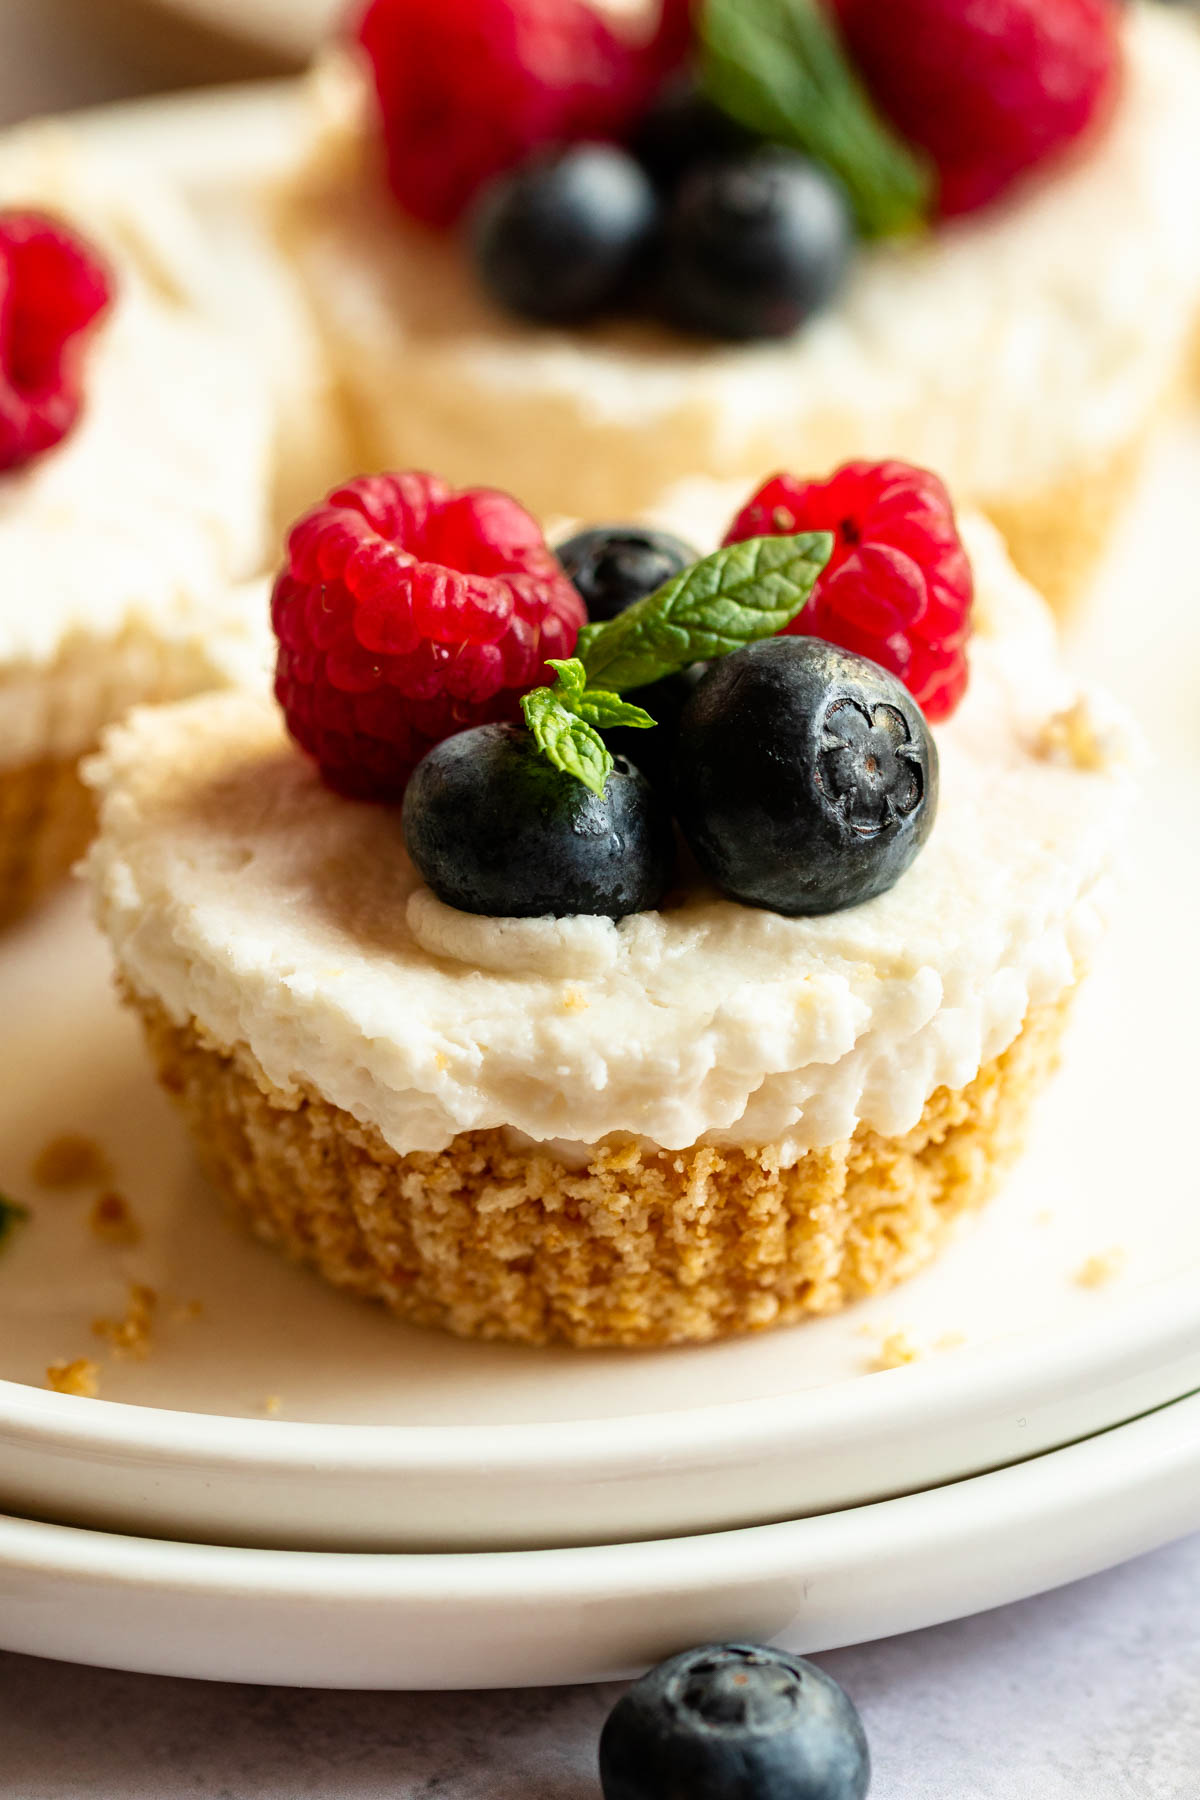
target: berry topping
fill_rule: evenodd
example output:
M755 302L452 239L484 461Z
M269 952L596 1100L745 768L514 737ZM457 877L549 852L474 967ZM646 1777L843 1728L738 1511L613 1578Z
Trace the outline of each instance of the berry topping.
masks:
M665 222L661 272L663 304L676 323L688 328L731 340L787 336L833 297L846 274L853 240L852 221L843 192L825 171L799 154L783 149L762 149L702 165L683 180Z
M700 163L751 149L756 137L713 103L686 75L669 83L637 127L629 146L658 188L671 192L685 175Z
M631 156L611 145L586 144L539 154L512 173L496 178L483 193L473 221L474 254L483 283L496 299L517 314L552 322L579 321L611 307L630 285L657 223L657 200L650 180Z
M665 0L658 29L647 42L624 40L582 0L371 0L359 29L370 62L381 115L391 185L398 201L413 216L438 227L454 223L487 180L516 167L534 150L551 144L624 137L689 49L691 33L690 0Z
M701 867L724 893L743 902L793 916L832 912L862 903L889 889L907 869L930 833L937 807L938 753L921 712L901 683L878 665L812 637L780 637L759 641L712 665L683 712L674 767L676 808L681 827Z
M87 335L110 303L112 291L109 273L95 251L63 224L33 212L0 211L0 473L26 465L64 440L77 421L82 407L82 364Z
M940 209L944 216L968 212L997 198L1025 173L1060 152L1105 115L1116 93L1120 67L1120 6L1116 0L888 0L836 0L845 41L875 99L904 137L930 154L940 174Z
M670 533L633 526L629 527L599 527L581 532L557 548L557 556L586 604L589 622L609 621L700 560L700 553ZM701 663L635 690L636 703L656 720L656 729L640 730L621 727L602 733L611 753L629 759L659 786L667 781L680 714L706 665Z
M456 491L428 474L368 476L347 484L298 522L289 536L287 561L275 584L271 617L279 644L275 691L294 739L316 760L328 785L354 797L399 799L412 770L433 744L470 726L519 716L521 693L546 678L546 659L569 656L585 611L529 514L507 495L488 489Z
M726 535L727 544L768 534L827 529L834 534L834 551L804 612L786 629L819 637L875 660L900 678L933 722L950 716L966 689L968 674L966 653L973 589L971 568L957 531L952 504L942 482L935 475L899 462L846 464L825 481L803 481L789 475L777 475L756 493Z
M486 725L446 740L429 753L412 776L403 805L405 843L416 868L440 900L464 912L505 917L596 915L617 918L658 906L672 877L674 843L668 811L639 772L618 760L600 795L543 759L530 733L512 726Z
M868 1747L858 1713L841 1687L813 1663L779 1650L738 1644L705 1647L683 1653L655 1668L624 1695L606 1721L600 1744L600 1771L604 1800L665 1800L668 1795L690 1800L864 1800L871 1779Z
M557 557L585 603L590 622L611 620L635 602L655 592L665 582L700 560L700 553L670 533L639 527L606 526L584 530L557 547Z

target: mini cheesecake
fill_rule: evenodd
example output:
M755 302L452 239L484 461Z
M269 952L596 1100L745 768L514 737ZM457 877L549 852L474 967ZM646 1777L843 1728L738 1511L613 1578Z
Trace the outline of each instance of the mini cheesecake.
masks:
M106 165L59 129L46 127L15 134L0 143L0 218L33 215L68 230L104 272L109 301L84 345L76 374L78 412L59 442L0 471L0 923L15 917L68 868L87 842L93 811L75 769L104 726L139 701L177 698L225 680L253 638L261 608L249 606L233 585L263 567L271 473L271 422L267 398L252 362L211 316L205 252L188 219L140 170Z
M959 1218L980 1208L1020 1146L1029 1111L1052 1069L1076 987L1093 959L1109 907L1113 852L1131 792L1129 736L1118 712L1064 671L1048 607L1015 571L993 526L973 513L960 520L976 583L969 686L953 717L932 727L941 773L937 817L919 855L886 893L820 916L793 917L731 900L685 868L660 908L623 917L492 917L459 910L434 897L407 855L398 808L345 799L325 786L268 701L236 691L137 713L110 734L87 774L100 799L101 826L88 866L98 920L111 941L124 995L141 1016L160 1079L181 1108L214 1186L257 1234L344 1288L383 1302L402 1318L471 1337L598 1347L702 1342L798 1321L891 1286L928 1262ZM681 528L729 514L729 500L693 489Z
M565 329L516 322L490 302L461 240L408 222L387 193L363 73L347 62L333 61L313 81L311 154L281 205L280 231L312 294L353 419L358 467L435 467L456 482L496 482L517 492L540 514L614 519L644 511L648 499L694 473L748 480L773 467L823 469L852 456L894 455L937 470L1000 524L1017 565L1057 607L1080 589L1113 524L1151 426L1188 380L1200 295L1200 43L1192 22L1158 5L1131 4L1124 27L1126 71L1114 118L1071 155L987 210L944 223L915 240L865 246L835 303L786 341L726 346L635 323Z

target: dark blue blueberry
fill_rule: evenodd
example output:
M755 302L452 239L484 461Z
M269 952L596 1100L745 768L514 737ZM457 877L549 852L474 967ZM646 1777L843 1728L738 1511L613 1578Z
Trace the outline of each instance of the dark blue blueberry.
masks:
M938 763L935 745L921 710L900 682L877 664L811 636L783 636L757 642L713 664L683 711L674 765L674 794L679 822L700 865L721 890L734 899L789 915L827 914L865 901L889 889L909 866L930 834L937 806Z
M683 181L665 220L660 258L659 289L663 306L677 324L704 333L735 340L788 336L834 297L846 274L854 238L851 215L842 189L823 169L794 152L771 147L701 165Z
M841 1687L814 1664L781 1651L744 1645L723 1645L692 1650L663 1663L631 1688L611 1712L600 1741L600 1771L604 1800L864 1800L871 1776L867 1743L857 1711Z
M674 843L669 811L640 772L619 761L600 799L575 778L557 770L538 751L530 734L521 727L493 723L475 728L440 742L416 767L405 794L402 819L406 845L417 870L440 900L464 912L503 917L598 915L616 918L657 907L673 877Z
M670 533L634 526L604 526L584 530L557 547L556 555L584 602L591 622L605 622L614 618L634 602L656 591L669 579L700 560L700 553Z
M625 698L649 712L658 722L652 729L616 728L603 734L610 751L631 761L658 787L669 787L680 722L684 708L709 665L701 662L641 689L630 690Z
M595 315L615 303L633 279L657 225L658 205L653 185L635 160L616 146L585 144L538 156L492 182L478 204L470 227L476 262L485 287L502 305L519 315L546 322L573 322Z
M752 134L716 106L687 76L671 81L639 123L629 147L660 190L669 192L699 163L750 149L756 141Z

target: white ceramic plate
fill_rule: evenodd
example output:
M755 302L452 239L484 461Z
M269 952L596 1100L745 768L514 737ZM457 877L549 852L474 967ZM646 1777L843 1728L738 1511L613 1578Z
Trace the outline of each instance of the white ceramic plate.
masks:
M176 1676L328 1687L428 1689L560 1684L628 1675L684 1645L730 1637L773 1640L797 1651L817 1651L964 1616L1087 1575L1200 1525L1200 1398L1193 1398L1066 1450L936 1492L797 1523L640 1545L495 1555L371 1556L224 1549L115 1537L0 1518L0 1648Z
M590 1543L764 1522L882 1498L1001 1465L1106 1427L1200 1386L1200 1213L1189 1161L1178 1159L1179 1122L1191 1114L1200 965L1192 950L1200 852L1200 568L1180 540L1200 485L1200 437L1179 441L1155 470L1078 646L1084 661L1137 703L1161 755L1139 823L1129 908L1082 1012L1067 1073L1046 1109L1031 1155L989 1217L933 1270L895 1295L803 1329L711 1349L650 1355L542 1353L468 1345L402 1328L290 1269L224 1226L194 1175L182 1136L150 1080L135 1032L110 996L104 951L69 898L0 946L0 1187L36 1201L36 1221L0 1263L0 1504L29 1515L187 1539L332 1548L443 1549ZM287 86L138 105L80 121L83 127L203 189L209 210L293 154L297 91ZM127 1252L102 1246L86 1229L87 1200L32 1196L28 1166L43 1142L67 1128L101 1135L146 1232ZM113 1360L92 1337L92 1320L122 1312L129 1280L148 1281L162 1296L151 1353L145 1362ZM91 1353L102 1361L103 1405L46 1392L48 1363ZM871 1374L881 1339L897 1330L928 1357L906 1368ZM1115 1249L1125 1258L1112 1284L1087 1290L1073 1278L1089 1259ZM203 1318L178 1316L200 1299Z
M435 1550L605 1542L784 1519L925 1488L1080 1438L1200 1386L1200 1214L1190 1162L1178 1160L1179 1123L1192 1112L1200 964L1191 949L1200 864L1200 568L1183 558L1173 579L1164 572L1200 481L1200 440L1187 440L1161 459L1078 648L1138 701L1161 754L1138 826L1130 902L1074 1035L1068 1069L1045 1109L1031 1154L990 1214L933 1269L893 1295L805 1328L707 1349L638 1355L535 1352L465 1343L404 1328L293 1270L225 1225L193 1172L181 1131L151 1083L134 1029L110 996L105 956L72 897L0 947L0 1187L36 1200L36 1218L0 1264L0 1504L25 1515L224 1543ZM107 1144L146 1234L139 1247L114 1251L87 1230L87 1200L31 1196L27 1169L40 1144L65 1128L91 1130ZM93 1318L121 1314L129 1280L147 1281L162 1295L152 1352L144 1362L113 1360L91 1334ZM103 1405L44 1391L47 1363L87 1353L102 1361ZM906 1368L869 1373L881 1337L896 1329L930 1355ZM1113 1250L1125 1258L1112 1283L1090 1290L1073 1279L1088 1259ZM203 1318L176 1316L199 1299ZM1130 595L1151 595L1134 615Z

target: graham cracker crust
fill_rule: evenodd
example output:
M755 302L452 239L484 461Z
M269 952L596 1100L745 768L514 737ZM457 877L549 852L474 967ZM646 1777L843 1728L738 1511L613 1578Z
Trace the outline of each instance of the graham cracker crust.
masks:
M588 1166L574 1169L536 1146L514 1147L501 1129L462 1134L444 1152L398 1155L378 1133L313 1093L287 1095L273 1088L245 1047L230 1053L207 1042L194 1023L178 1028L157 1003L130 996L140 1012L160 1079L185 1112L201 1162L223 1197L259 1237L352 1292L381 1301L402 1319L473 1338L586 1347L694 1344L792 1323L888 1288L932 1259L953 1220L982 1206L1021 1147L1030 1104L1056 1063L1070 998L1032 1012L1014 1043L961 1090L938 1089L912 1132L891 1138L861 1129L851 1139L781 1169L776 1152L697 1146L678 1153L628 1144L600 1148Z
M0 929L11 924L32 907L46 891L62 880L86 848L95 828L94 799L79 778L77 757L42 759L0 772Z

